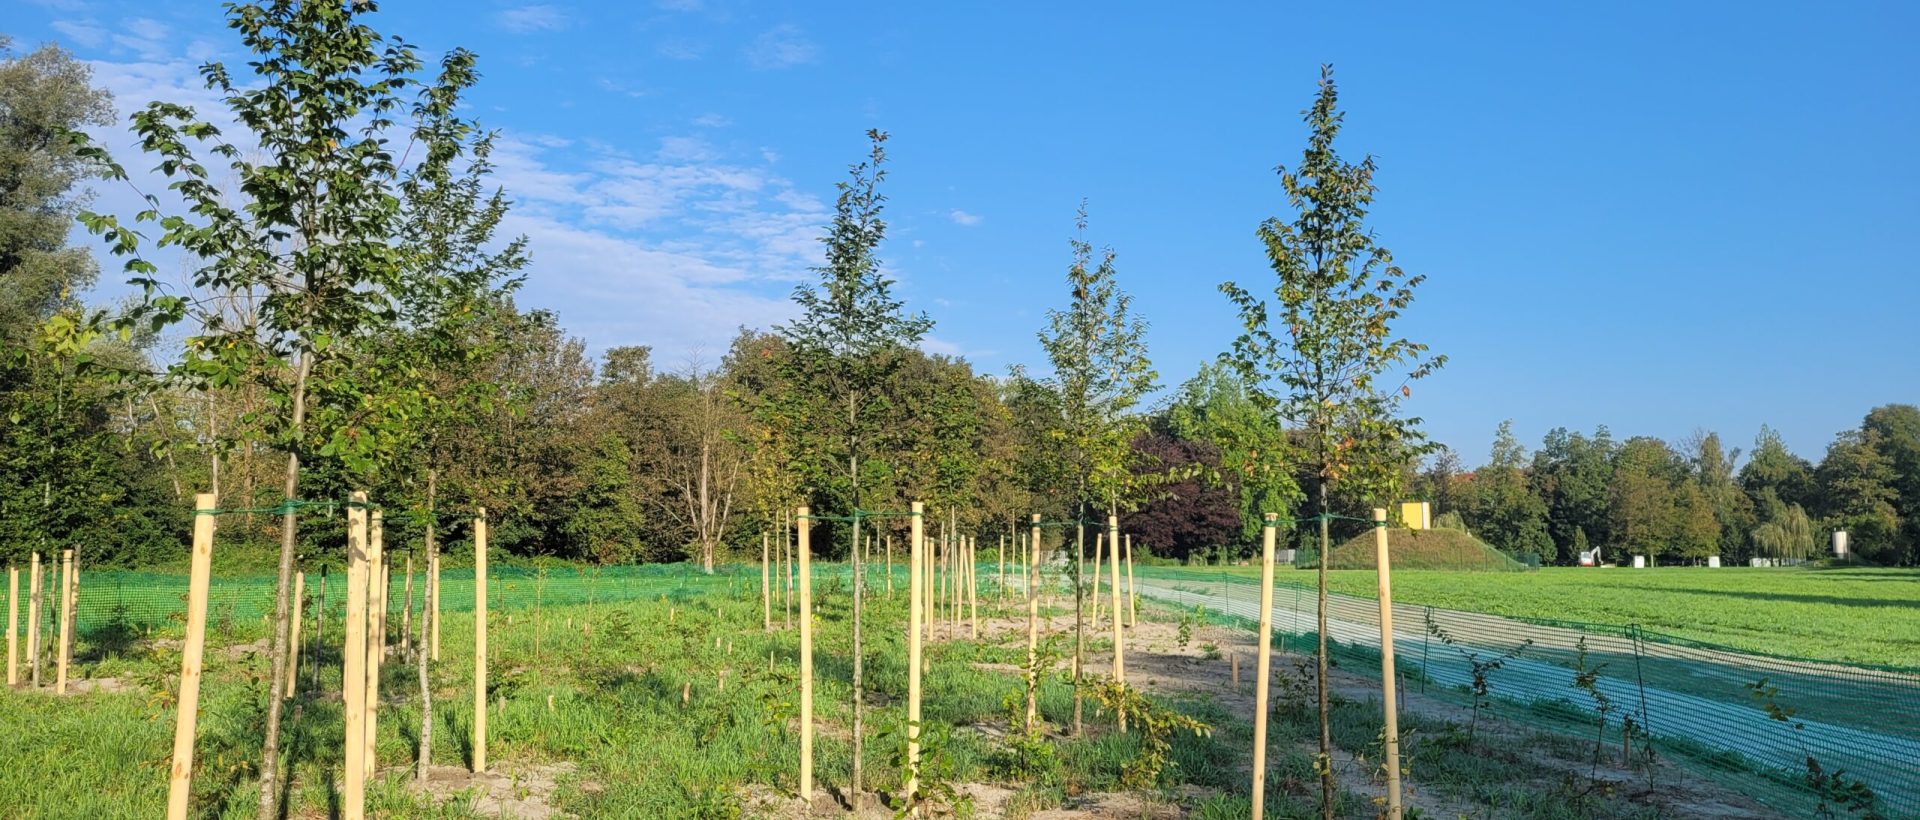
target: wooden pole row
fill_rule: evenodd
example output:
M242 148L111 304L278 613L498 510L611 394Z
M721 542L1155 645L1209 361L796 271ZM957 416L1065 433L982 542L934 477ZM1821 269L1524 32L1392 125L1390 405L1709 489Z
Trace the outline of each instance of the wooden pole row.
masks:
M1123 620L1121 605L1120 564L1120 539L1117 515L1108 516L1108 537L1112 576L1111 581L1113 636L1113 650L1112 675L1115 682L1125 684ZM1124 710L1117 710L1118 727L1121 734L1127 731L1127 716Z

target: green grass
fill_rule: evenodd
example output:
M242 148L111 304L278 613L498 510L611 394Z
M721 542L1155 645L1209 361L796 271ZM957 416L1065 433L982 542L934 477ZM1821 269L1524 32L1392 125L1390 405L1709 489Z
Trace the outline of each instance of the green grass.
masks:
M1389 529L1389 536L1393 549L1392 562L1396 568L1427 570L1445 570L1510 572L1525 571L1526 566L1464 531L1451 529L1412 530L1408 529ZM1374 532L1368 531L1334 547L1329 567L1334 570L1373 570L1376 565L1377 550Z
M1636 623L1649 631L1753 652L1834 662L1920 668L1920 569L1839 569L1665 568L1643 569L1545 568L1533 573L1498 573L1396 570L1392 582L1396 601L1507 616L1618 625ZM1353 596L1374 597L1377 581L1375 572L1330 570L1331 589ZM1177 569L1170 577L1199 579L1216 572L1257 579L1258 567ZM1311 572L1282 570L1276 577L1278 584L1312 586Z

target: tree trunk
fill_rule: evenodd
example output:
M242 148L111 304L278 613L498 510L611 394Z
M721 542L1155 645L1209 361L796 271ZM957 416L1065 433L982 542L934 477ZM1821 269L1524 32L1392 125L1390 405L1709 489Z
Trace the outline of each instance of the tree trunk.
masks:
M853 522L850 549L853 574L852 589L851 670L852 706L850 788L850 802L856 813L860 810L863 784L863 717L864 713L862 615L864 592L863 564L859 544L860 533L859 512L861 500L858 466L859 438L857 427L858 398L850 393L848 397L849 477L852 488Z
M714 571L715 550L713 519L714 511L710 501L710 482L711 442L703 433L701 445L698 495L698 512L696 524L702 547L702 562L704 572L710 576Z
M290 643L290 586L297 536L297 511L289 507L283 513L276 595L276 603L266 722L261 757L260 790L258 813L259 820L274 820L277 795L278 744ZM312 366L312 352L302 349L297 366L292 397L289 452L283 488L285 500L297 499L300 463L299 449L303 441L306 410L306 385Z
M431 762L432 742L432 692L429 673L431 621L435 615L433 603L435 599L437 580L437 546L435 538L435 503L437 471L429 470L427 488L427 505L428 515L425 526L424 546L427 557L427 566L423 596L425 603L419 623L419 637L415 659L421 699L421 713L416 768L416 781L423 783L427 780Z
M1317 563L1317 594L1316 617L1317 644L1316 659L1317 668L1316 691L1320 736L1319 740L1321 795L1321 812L1323 820L1333 820L1335 784L1332 772L1328 677L1329 669L1327 635L1328 577L1329 549L1328 491L1325 476L1322 476L1318 489L1320 553Z

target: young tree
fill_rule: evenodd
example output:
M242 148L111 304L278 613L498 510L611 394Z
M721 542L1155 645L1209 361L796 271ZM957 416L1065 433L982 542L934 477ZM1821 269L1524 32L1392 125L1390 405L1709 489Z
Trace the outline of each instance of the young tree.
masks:
M839 183L834 218L822 240L826 264L815 269L821 281L797 286L793 297L803 316L776 329L790 348L793 385L823 414L812 421L822 427L818 440L846 468L836 482L816 490L830 491L847 511L859 510L864 500L860 468L884 426L895 418L895 407L878 399L906 355L933 326L928 317L905 313L903 303L892 295L893 280L883 272L877 252L887 227L881 216L886 198L878 189L884 178L886 132L869 130L870 152L867 160L851 166L849 179ZM862 789L863 703L861 616L864 584L857 521L852 529L851 558L853 567L852 764L850 793L857 804Z
M1066 310L1048 310L1049 328L1038 336L1055 372L1045 383L1060 398L1058 422L1073 480L1072 508L1077 520L1085 521L1088 510L1100 509L1117 516L1124 495L1135 482L1133 439L1145 424L1133 411L1143 397L1154 388L1157 377L1145 352L1146 321L1131 309L1131 297L1117 288L1114 250L1104 249L1097 264L1093 260L1093 246L1084 240L1088 212L1083 201L1076 215L1077 236L1069 241L1073 259L1067 273L1069 300ZM1075 733L1080 734L1083 704L1081 675L1085 636L1083 554L1073 562L1076 614L1074 677Z
M255 326L230 326L214 315L187 343L183 373L217 389L252 380L286 414L271 419L262 432L286 458L282 492L288 500L298 498L303 464L324 458L360 471L393 439L379 428L404 422L360 406L369 392L353 362L353 347L395 325L396 295L413 269L408 253L393 242L403 228L401 151L396 150L396 118L410 110L407 90L421 84L418 104L452 109L476 76L469 70L446 71L430 86L415 78L422 65L411 46L378 34L363 21L372 4L270 2L229 5L228 22L252 56L250 77L237 77L220 61L204 65L201 74L245 135L232 141L188 106L156 101L133 117L142 150L154 156L190 215L160 218L158 199L135 222L159 221L161 247L178 246L200 265L189 276L197 289L263 293ZM260 817L272 817L279 788L279 737L289 645L289 589L297 536L297 512L289 505L282 517L272 656L260 773ZM154 264L139 256L139 234L112 217L87 214L81 220L124 255L156 324L179 319L190 311L187 297L162 294ZM222 161L236 185L226 189L209 173L196 146Z
M1210 443L1217 448L1219 461L1218 480L1238 496L1239 525L1238 534L1242 546L1254 543L1260 536L1266 512L1275 512L1287 518L1300 499L1300 491L1288 464L1288 440L1277 419L1261 410L1254 402L1237 371L1221 362L1204 363L1197 374L1183 385L1166 415L1169 430L1180 439ZM1437 497L1443 509L1449 507Z
M1395 336L1391 326L1411 303L1423 276L1405 274L1364 223L1375 194L1375 162L1370 156L1356 164L1343 161L1333 146L1343 121L1330 65L1322 69L1318 96L1304 118L1311 132L1299 166L1278 172L1295 219L1268 218L1258 229L1276 279L1271 302L1229 281L1220 288L1239 310L1244 329L1224 359L1236 367L1263 412L1299 428L1320 521L1317 694L1320 728L1321 809L1329 820L1334 810L1326 635L1327 576L1330 500L1336 488L1381 502L1391 497L1407 455L1417 455L1423 440L1415 419L1399 416L1399 401L1410 393L1409 382L1425 377L1445 363L1445 356L1428 355L1427 346ZM1397 373L1403 378L1399 385L1380 384Z

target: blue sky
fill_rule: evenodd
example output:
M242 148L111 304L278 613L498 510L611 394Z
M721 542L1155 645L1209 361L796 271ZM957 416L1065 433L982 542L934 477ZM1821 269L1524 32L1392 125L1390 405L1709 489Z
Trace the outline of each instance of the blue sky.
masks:
M519 203L511 228L530 236L535 263L522 303L553 309L591 348L652 343L665 364L716 357L739 324L763 326L791 315L786 296L814 259L834 183L862 153L865 128L891 131L891 236L882 254L910 304L938 320L928 349L965 355L987 372L1042 359L1033 334L1059 303L1075 205L1089 199L1092 242L1116 248L1122 282L1153 325L1148 343L1165 383L1175 385L1228 344L1237 320L1215 285L1230 278L1256 288L1272 281L1253 229L1285 206L1272 167L1296 160L1319 63L1335 64L1348 114L1343 151L1378 157L1381 192L1371 225L1405 268L1430 276L1402 329L1452 360L1416 390L1410 409L1475 464L1504 417L1529 444L1554 425L1678 439L1705 427L1742 446L1767 422L1810 458L1876 403L1920 401L1920 357L1913 354L1920 271L1907 247L1920 225L1920 52L1908 41L1920 20L1914 4L1153 4L931 4L482 2L465 5L387 2L375 25L434 54L459 44L479 52L484 75L472 111L501 134L500 178ZM239 61L216 4L51 0L8 8L5 26L23 48L54 38L90 61L125 111L157 97L205 103L194 68L209 57ZM105 190L97 207L131 213L123 193Z

